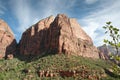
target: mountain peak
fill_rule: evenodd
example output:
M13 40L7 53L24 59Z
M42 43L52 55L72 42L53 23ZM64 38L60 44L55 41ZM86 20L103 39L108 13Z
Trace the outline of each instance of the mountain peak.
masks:
M68 17L64 14L58 14L55 18L52 16L49 17L41 20L26 31L24 32L20 41L20 53L26 55L31 55L29 54L36 55L42 55L48 53L63 53L71 55L77 55L85 57L99 58L98 50L97 49L93 44L92 40L91 39L80 26L76 20Z

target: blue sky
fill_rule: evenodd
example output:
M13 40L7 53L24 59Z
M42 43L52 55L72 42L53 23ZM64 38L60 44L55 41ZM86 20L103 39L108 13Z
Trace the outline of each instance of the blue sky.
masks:
M26 29L40 20L49 16L52 15L56 16L57 14L62 13L63 13L69 16L69 17L76 18L80 25L92 39L95 45L98 46L103 44L103 39L106 38L107 38L104 34L104 29L103 31L102 26L104 26L106 21L112 21L114 26L117 26L117 28L120 28L120 0L0 0L0 18L7 22L13 31L18 42L19 42L20 39L22 34Z

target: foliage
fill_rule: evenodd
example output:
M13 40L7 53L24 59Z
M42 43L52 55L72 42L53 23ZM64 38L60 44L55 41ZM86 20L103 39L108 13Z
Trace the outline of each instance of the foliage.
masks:
M116 64L113 66L113 70L119 75L120 75L120 66L118 66L118 64L120 62L120 57L118 53L119 53L119 50L118 49L120 48L120 34L119 34L119 29L116 28L117 28L111 25L111 22L106 22L106 25L103 28L107 31L105 31L105 34L109 34L109 36L112 40L109 39L104 39L104 41L107 44L112 46L115 47L116 50L116 54L113 55L111 55L111 59L113 59L115 61ZM117 64L117 65L116 65Z
M120 38L119 29L118 29L110 24L112 23L110 22L106 22L106 26L102 27L106 30L105 33L106 35L108 33L110 37L111 39L112 37L112 40L108 39L104 39L104 41L105 43L110 45L114 47L115 47L116 51L116 54L118 54L118 50L120 46Z

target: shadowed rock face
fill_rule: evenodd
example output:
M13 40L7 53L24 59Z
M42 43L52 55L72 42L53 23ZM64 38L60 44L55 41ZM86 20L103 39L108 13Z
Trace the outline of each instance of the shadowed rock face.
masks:
M77 55L85 57L88 57L99 58L99 56L97 48L93 46L93 43L91 39L83 30L77 22L76 19L72 19L67 17L66 15L62 14L58 14L55 18L52 16L49 17L40 21L34 25L32 26L23 33L22 38L20 41L19 45L20 49L20 53L26 55L31 55L29 54L36 55L41 55L45 53L63 53L68 54Z
M0 58L2 58L9 54L14 54L16 50L16 46L17 44L15 39L13 33L7 24L7 23L2 20L0 20Z
M108 60L109 58L109 54L110 52L107 46L105 45L101 46L98 47L99 53L100 58L103 59Z

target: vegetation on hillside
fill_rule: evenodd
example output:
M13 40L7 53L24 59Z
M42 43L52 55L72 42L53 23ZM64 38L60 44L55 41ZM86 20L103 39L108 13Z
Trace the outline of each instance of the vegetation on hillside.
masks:
M56 55L49 55L35 59L31 58L31 61L23 61L18 58L16 58L9 60L3 60L5 59L0 60L0 80L111 80L109 79L113 80L113 79L117 80L117 79L119 80L119 76L108 74L107 68L110 68L111 63L103 60L97 59L85 58L77 56L70 55L58 54L54 54Z

